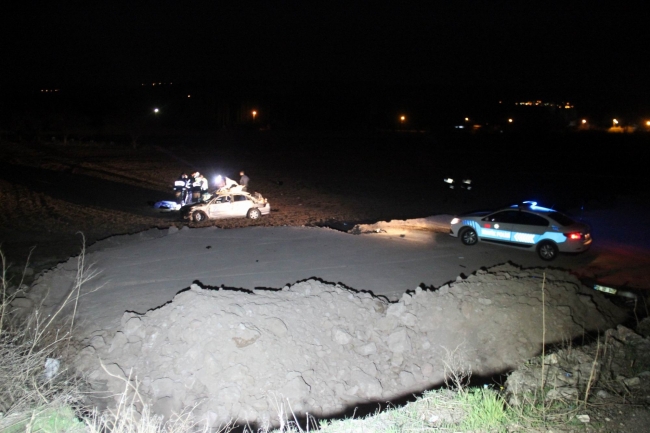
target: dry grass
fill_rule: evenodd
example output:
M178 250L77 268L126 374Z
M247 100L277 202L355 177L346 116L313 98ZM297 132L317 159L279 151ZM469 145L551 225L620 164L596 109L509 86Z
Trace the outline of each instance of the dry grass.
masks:
M76 304L82 286L95 275L84 263L85 243L79 258L80 267L72 290L57 310L49 316L45 317L38 307L28 315L16 315L12 303L19 297L26 294L22 291L24 274L18 283L14 284L7 277L8 265L4 254L0 251L0 257L2 262L0 320L0 411L0 430L16 429L29 431L39 423L58 422L65 408L80 407L82 402L81 381L70 372L65 365L63 353L70 342L73 320L69 321L69 327L62 328L61 312L67 307Z

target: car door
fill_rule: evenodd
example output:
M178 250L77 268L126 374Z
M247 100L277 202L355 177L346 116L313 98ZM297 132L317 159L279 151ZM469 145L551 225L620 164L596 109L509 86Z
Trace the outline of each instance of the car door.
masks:
M512 227L512 239L513 243L523 246L527 245L531 246L535 244L543 234L549 230L550 222L542 216L522 210L518 214L516 223Z
M230 216L232 212L232 206L231 197L227 195L223 195L216 198L209 206L209 218L222 218Z
M232 205L232 216L246 216L251 206L251 202L246 195L240 194L235 194L231 197L233 198Z
M504 211L499 211L482 218L479 235L481 240L494 242L511 243L512 228L517 219L518 210L502 210Z

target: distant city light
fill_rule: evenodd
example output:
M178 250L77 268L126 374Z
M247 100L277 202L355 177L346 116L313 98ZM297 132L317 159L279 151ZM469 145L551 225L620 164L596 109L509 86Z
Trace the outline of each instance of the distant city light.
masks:
M535 106L554 107L568 109L575 108L570 102L564 102L557 104L553 102L544 102L540 100L536 100L534 101L515 102L515 105L524 106Z
M586 119L582 119L581 123L584 124L588 123L587 122L587 120Z
M406 116L402 115L401 114L400 118L399 118L401 123L404 123L406 119Z
M618 125L619 123L620 122L616 119L613 119L613 123L614 125Z
M465 117L465 120L466 122L470 120L469 119L468 117Z
M188 93L187 98L191 98L191 95L189 94Z
M255 120L255 119L257 115L258 114L256 110L254 110L251 112L253 120Z
M154 108L153 112L154 110L154 113L159 113L159 109L158 108Z
M645 122L646 126L650 126L650 120L649 120Z
M511 119L510 117L508 120L509 123L512 123L513 121L512 117Z

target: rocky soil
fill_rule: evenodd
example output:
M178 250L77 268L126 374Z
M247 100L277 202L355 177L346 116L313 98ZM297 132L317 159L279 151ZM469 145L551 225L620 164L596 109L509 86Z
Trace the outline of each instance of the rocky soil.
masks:
M445 380L445 365L471 369L475 376L489 376L513 369L521 362L541 352L543 312L546 318L546 344L567 342L591 332L604 331L622 319L622 312L598 293L584 287L572 276L562 271L534 269L524 270L505 264L438 288L417 288L394 303L341 286L310 279L278 290L257 290L253 292L202 287L196 283L167 304L144 314L126 313L117 332L99 332L88 339L76 362L97 388L109 396L121 393L126 379L139 383L139 392L156 413L167 415L198 404L196 415L213 425L237 418L240 422L277 423L277 404L287 398L296 413L308 412L316 416L333 416L360 404L374 401L383 402L439 385Z
M505 383L509 403L515 408L529 403L533 397L543 395L548 407L555 403L562 403L562 412L569 413L569 419L575 418L584 426L585 431L606 432L637 432L648 431L650 413L647 409L650 402L650 338L650 318L645 318L636 327L636 332L622 325L609 329L594 342L581 346L565 345L542 358L538 357L523 364L510 374ZM563 426L555 431L581 431L574 426ZM586 402L586 406L579 406L578 402ZM541 392L542 385L545 391Z

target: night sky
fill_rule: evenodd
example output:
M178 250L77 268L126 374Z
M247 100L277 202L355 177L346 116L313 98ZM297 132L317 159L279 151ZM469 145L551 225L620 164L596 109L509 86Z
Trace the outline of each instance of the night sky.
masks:
M626 101L644 105L650 91L647 58L649 54L648 8L643 2L575 1L445 1L418 2L320 1L214 1L208 2L154 1L68 1L12 2L20 6L3 6L0 83L3 89L79 86L137 85L154 81L203 83L238 81L262 83L369 83L374 86L409 86L453 94L467 92L523 98L588 99Z

